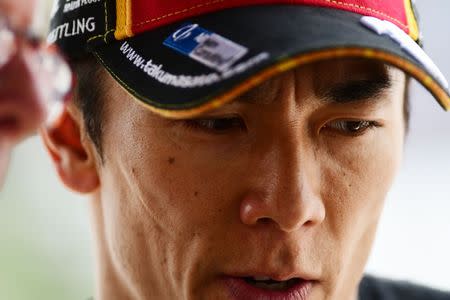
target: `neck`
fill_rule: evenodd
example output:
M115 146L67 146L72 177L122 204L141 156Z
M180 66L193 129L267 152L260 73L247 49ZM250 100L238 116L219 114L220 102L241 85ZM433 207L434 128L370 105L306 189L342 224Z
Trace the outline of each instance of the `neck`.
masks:
M105 238L106 234L104 225L100 199L99 195L94 195L91 200L91 220L94 236L95 258L95 277L96 285L95 300L116 300L139 299L133 296L131 289L120 276L121 272L114 264L111 255L111 251L108 250L108 245Z

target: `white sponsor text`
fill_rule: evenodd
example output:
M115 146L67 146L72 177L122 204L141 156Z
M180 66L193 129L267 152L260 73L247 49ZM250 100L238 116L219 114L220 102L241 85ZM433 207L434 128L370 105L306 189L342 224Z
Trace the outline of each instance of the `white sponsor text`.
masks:
M82 34L86 32L91 32L95 31L96 26L94 17L89 17L91 18L86 18L76 19L69 22L64 23L58 26L51 31L47 39L49 43L53 43L58 40L69 37L76 36Z
M164 70L164 66L156 62L152 59L146 60L131 47L128 42L125 42L121 45L120 50L125 57L136 67L142 70L146 74L152 78L163 84L181 88L192 88L206 86L219 82L244 72L269 58L269 54L266 52L261 53L251 58L247 61L241 63L221 74L215 72L213 73L198 75L178 75L172 74Z

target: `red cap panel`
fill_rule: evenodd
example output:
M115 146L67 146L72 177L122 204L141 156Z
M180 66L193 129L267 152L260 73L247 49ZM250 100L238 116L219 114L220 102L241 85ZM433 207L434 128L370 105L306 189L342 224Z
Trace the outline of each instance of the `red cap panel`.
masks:
M408 20L409 0L319 0L182 0L148 0L144 1L140 0L119 0L116 2L128 2L127 5L117 5L117 9L124 8L128 8L128 18L131 22L129 29L133 34L137 34L164 25L190 17L212 12L228 8L252 5L273 4L295 4L312 6L333 8L358 13L362 15L371 16L392 22L408 34L412 33L408 23L412 21Z

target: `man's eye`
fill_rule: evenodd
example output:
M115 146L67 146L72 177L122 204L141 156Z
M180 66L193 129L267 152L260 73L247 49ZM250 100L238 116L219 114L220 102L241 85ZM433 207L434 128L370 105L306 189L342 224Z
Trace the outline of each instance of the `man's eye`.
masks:
M356 136L364 134L367 130L373 128L380 127L378 123L373 121L359 120L339 120L328 123L323 129L326 129L339 132L346 135L352 136Z
M199 130L218 134L222 133L226 133L237 130L244 131L246 130L246 126L243 119L239 117L227 117L225 118L212 118L198 119L188 120L184 121L186 126L190 129Z

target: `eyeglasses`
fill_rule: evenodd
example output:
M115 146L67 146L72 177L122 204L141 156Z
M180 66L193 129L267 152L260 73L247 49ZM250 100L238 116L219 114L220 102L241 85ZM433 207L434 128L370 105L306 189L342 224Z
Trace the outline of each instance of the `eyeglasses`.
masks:
M12 28L9 24L6 17L0 14L0 71L10 60L24 43L35 51L36 55L37 68L39 71L39 77L43 76L46 80L44 95L44 101L49 117L48 122L59 113L73 88L74 82L72 71L66 60L55 45L46 45L44 41L36 35L25 31Z

